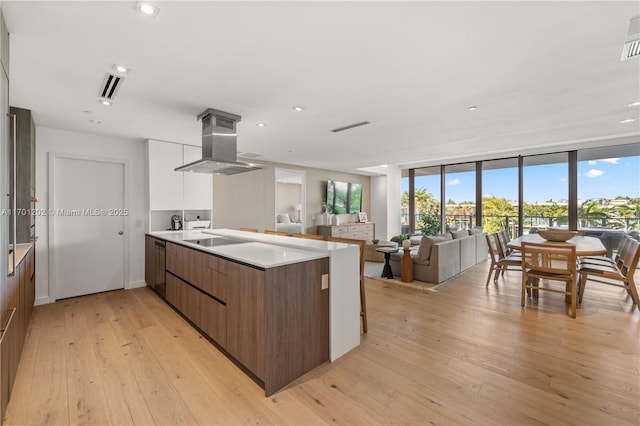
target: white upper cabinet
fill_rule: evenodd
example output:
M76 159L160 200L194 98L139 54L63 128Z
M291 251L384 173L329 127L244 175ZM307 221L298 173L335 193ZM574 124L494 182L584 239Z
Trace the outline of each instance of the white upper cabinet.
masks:
M175 172L175 168L183 165L183 146L179 144L152 140L148 140L149 203L150 210L182 210L183 202L183 172Z
M212 175L200 173L180 172L184 177L184 210L211 210L213 202L212 185ZM200 159L202 156L202 149L198 147L187 145L183 145L183 164L187 164Z
M149 202L149 210L170 210L174 211L187 210L212 210L212 175L208 174L184 172L176 172L175 168L197 160L201 158L201 147L154 140L148 140Z

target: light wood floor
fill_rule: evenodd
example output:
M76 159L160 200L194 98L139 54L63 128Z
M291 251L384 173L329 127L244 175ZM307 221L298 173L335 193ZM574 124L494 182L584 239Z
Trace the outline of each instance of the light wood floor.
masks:
M370 332L362 337L362 345L334 363L326 363L268 399L263 391L147 288L113 292L62 301L35 309L5 424L287 424L302 425L441 424L522 425L556 424L640 424L640 316L621 289L594 284L587 288L577 319L570 319L562 295L544 293L537 304L520 308L518 272L510 272L507 279L485 288L487 267L484 263L440 287L437 292L412 289L373 279L366 280Z

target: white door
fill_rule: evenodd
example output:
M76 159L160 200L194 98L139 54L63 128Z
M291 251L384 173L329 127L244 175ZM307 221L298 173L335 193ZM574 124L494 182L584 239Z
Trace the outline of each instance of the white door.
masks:
M52 220L52 238L50 251L53 255L53 267L52 274L55 298L59 299L124 288L125 267L124 254L125 207L124 188L124 164L115 162L101 161L63 157L52 154L53 185L49 213Z

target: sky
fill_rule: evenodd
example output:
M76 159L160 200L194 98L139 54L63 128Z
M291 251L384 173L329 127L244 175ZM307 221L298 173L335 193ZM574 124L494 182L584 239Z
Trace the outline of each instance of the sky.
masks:
M578 163L578 198L582 201L592 198L614 198L618 196L640 197L640 157L611 158L593 161L582 161ZM556 201L568 199L568 188L567 183L568 167L566 163L524 167L524 197L526 202L544 202L550 199ZM483 171L483 196L491 195L517 202L517 168L503 169ZM475 171L446 174L446 200L452 199L456 202L475 200ZM426 187L428 192L433 194L439 199L440 185L439 176L418 176L416 180L415 188ZM403 178L402 183L402 192L408 191L408 178Z

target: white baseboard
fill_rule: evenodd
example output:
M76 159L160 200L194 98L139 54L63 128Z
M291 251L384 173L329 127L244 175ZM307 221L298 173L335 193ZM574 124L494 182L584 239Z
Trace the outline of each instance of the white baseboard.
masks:
M140 281L135 281L129 282L129 284L124 288L126 289L130 289L143 287L147 286L146 282L143 280L138 280Z
M47 296L43 297L37 297L34 302L34 306L42 305L51 303L49 297Z

